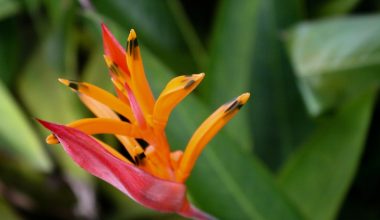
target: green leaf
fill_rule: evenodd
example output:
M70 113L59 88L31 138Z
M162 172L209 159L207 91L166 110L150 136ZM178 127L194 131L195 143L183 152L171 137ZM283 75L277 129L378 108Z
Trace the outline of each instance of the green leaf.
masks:
M202 70L205 66L208 61L208 56L206 51L197 35L196 31L188 17L184 8L180 0L166 0L167 4L171 10L173 17L174 21L176 21L177 25L181 32L185 42L186 42L191 53L199 69Z
M251 60L253 64L253 68L251 72L251 87L253 91L253 106L250 110L250 118L254 143L254 149L258 156L264 160L266 164L274 170L278 169L306 136L309 132L311 127L311 122L308 116L300 94L296 85L296 79L290 66L290 62L286 56L284 47L281 41L280 34L283 28L292 24L299 20L301 15L299 11L300 6L293 1L293 3L281 1L267 0L260 4L258 20L260 21L257 28L256 41ZM288 13L292 14L292 17L288 16Z
M2 20L9 17L14 15L21 11L21 6L20 1L10 0L0 0L0 6L1 4L0 11L0 20Z
M286 164L279 177L279 182L287 194L298 206L308 219L334 219L355 174L365 142L377 90L371 88L369 91L363 92L353 99L341 106L337 112L330 116L325 116L313 134Z
M44 150L36 134L33 130L22 111L11 95L0 80L0 98L1 102L0 109L0 150L7 152L18 160L28 164L39 170L48 171L51 169L51 163Z
M221 2L214 26L213 36L211 40L210 66L205 78L203 87L203 91L207 95L207 101L219 105L236 96L249 91L249 87L251 68L251 60L256 31L257 17L260 0L245 0L237 2L230 0L226 0ZM237 140L243 140L237 145L247 150L251 149L252 145L250 136L251 132L247 122L248 118L247 110L241 113L240 119L232 121L230 126L227 128L229 133Z
M249 154L243 152L236 142L231 139L224 128L207 147L198 161L196 166L188 182L190 193L192 198L201 208L222 219L301 219L296 211L282 194L274 182L272 177L262 164L258 163L256 158L252 158ZM171 146L175 149L183 149L189 139L191 134L202 121L215 110L218 106L214 105L206 107L194 94L186 98L174 111L169 121L168 136ZM152 76L151 83L157 88L163 87L163 80L167 80L173 76L172 71L163 65L150 53L144 49L143 54L144 63L148 73L151 72ZM248 109L243 108L239 114Z
M364 88L380 82L380 42L378 38L380 31L379 23L380 19L379 15L361 16L346 18L339 18L311 23L305 23L298 26L290 32L288 43L289 52L297 75L301 91L309 111L312 115L317 115L324 111L329 110Z
M96 49L89 58L89 59L83 71L83 75L81 81L88 82L89 82L100 87L109 91L114 91L113 85L111 80L110 79L108 72L109 71L107 67L103 57L101 54L103 53L100 49Z
M56 32L48 33L43 43L33 54L26 66L24 71L19 78L18 86L20 97L27 108L34 117L40 118L46 120L64 124L81 118L83 108L78 99L77 95L68 88L58 82L58 78L64 78L75 79L75 74L71 70L68 59L75 59L73 48L70 43L65 40L69 39L58 30ZM64 166L66 174L80 178L87 181L89 176L77 166L73 163L60 147L52 147L51 149L58 155L61 165ZM43 136L50 133L40 126ZM72 48L67 50L66 46ZM68 70L68 72L63 71Z
M253 49L256 31L258 11L261 0L256 0L252 1L248 0L244 0L236 4L236 1L226 0L221 2L214 26L211 49L210 66L205 79L209 93L208 99L215 103L219 104L224 102L226 97L234 97L249 89L249 75L251 72L251 58L253 54Z
M20 76L19 87L19 91L22 99L28 108L36 117L43 118L50 121L54 121L63 123L67 123L78 118L80 116L80 112L76 105L78 103L76 95L67 88L58 82L59 77L63 77L73 78L73 73L63 73L63 48L61 48L59 37L58 38L51 36L44 44L32 57L25 69L25 72Z

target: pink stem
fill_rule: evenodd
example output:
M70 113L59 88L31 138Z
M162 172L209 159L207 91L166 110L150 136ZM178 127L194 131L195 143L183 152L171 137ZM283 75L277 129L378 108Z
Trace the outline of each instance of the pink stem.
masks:
M202 220L215 220L216 218L202 211L191 204L187 201L186 201L184 205L180 211L177 213L185 217L193 219Z

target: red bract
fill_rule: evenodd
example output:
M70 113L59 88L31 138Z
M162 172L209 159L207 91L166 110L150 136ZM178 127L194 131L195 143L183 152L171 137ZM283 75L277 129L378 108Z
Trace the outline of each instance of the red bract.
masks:
M119 44L115 38L104 24L102 24L102 35L104 43L104 46L103 44L105 54L109 56L113 59L116 64L120 66L122 70L129 74L127 66L126 67L125 56L126 56L124 48Z
M185 195L186 189L185 185L178 183L156 178L133 165L117 158L103 147L91 137L76 129L40 120L38 121L53 133L58 139L69 156L80 166L91 174L100 178L109 183L141 204L150 208L162 211L170 211L175 212L180 210L185 201Z

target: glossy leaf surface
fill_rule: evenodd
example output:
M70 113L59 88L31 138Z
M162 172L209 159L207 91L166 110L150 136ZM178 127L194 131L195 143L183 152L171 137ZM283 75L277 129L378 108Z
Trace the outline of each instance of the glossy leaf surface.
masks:
M380 22L380 16L376 15L370 16L359 16L347 18L337 18L323 21L301 24L289 33L288 48L298 79L300 88L304 99L310 113L314 115L318 115L323 112L330 110L349 97L361 90L375 84L379 84L380 80L379 67L380 69L380 43L378 40L380 29L377 24Z
M282 187L290 198L294 201L308 219L334 219L340 206L346 192L352 181L364 147L366 134L370 121L377 90L370 89L344 104L334 115L326 116L317 127L315 131L297 152L287 162L279 176L279 181Z

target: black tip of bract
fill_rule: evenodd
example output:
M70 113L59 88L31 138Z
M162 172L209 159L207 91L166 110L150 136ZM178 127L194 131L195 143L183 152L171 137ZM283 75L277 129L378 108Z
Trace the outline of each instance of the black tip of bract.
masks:
M76 90L80 89L79 88L79 82L73 80L69 80L68 88L69 87L73 89Z
M185 84L184 89L187 89L191 87L195 82L196 81L192 79L190 80Z
M128 41L127 44L127 50L130 55L132 55L135 48L138 47L139 43L138 45L138 41L137 38L135 38L133 39Z
M240 108L244 105L242 103L235 99L228 107L225 111L225 113L228 113L233 111L237 109L237 110L242 109Z

